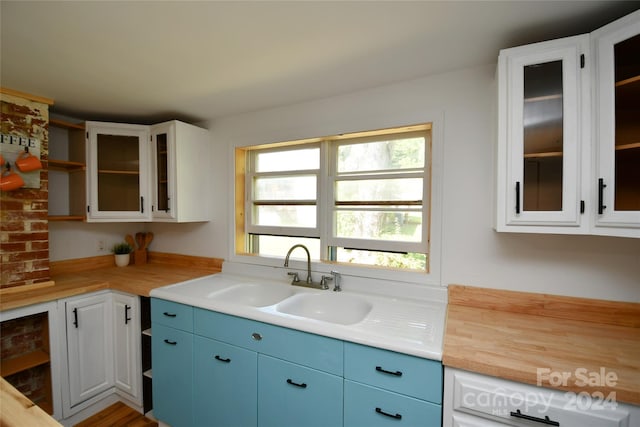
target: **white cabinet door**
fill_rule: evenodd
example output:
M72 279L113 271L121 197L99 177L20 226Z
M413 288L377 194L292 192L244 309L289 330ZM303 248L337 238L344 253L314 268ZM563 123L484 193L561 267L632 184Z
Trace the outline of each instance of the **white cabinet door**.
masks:
M588 123L589 111L589 74L584 54L589 50L588 36L578 36L504 50L500 52L498 69L499 101L497 195L496 227L498 231L532 232L583 233L588 230L588 221L583 219L586 166L582 156L589 155Z
M119 391L124 393L140 404L140 372L141 368L140 347L140 334L139 301L137 296L113 292L113 344L115 385Z
M153 171L152 176L152 212L154 221L165 222L197 222L210 220L209 203L203 192L212 185L209 178L210 174L210 144L207 130L179 121L171 121L151 126L151 166Z
M147 126L89 121L86 125L87 131L87 162L88 174L87 197L88 203L87 221L149 221L151 217L149 190L149 137Z
M632 237L640 237L640 11L637 11L592 33L592 48L595 58L595 72L594 135L596 146L596 169L593 181L597 214L595 218L594 233Z
M109 293L96 295L70 300L65 303L66 317L68 369L71 407L113 387L113 358L111 324L112 314L111 297Z

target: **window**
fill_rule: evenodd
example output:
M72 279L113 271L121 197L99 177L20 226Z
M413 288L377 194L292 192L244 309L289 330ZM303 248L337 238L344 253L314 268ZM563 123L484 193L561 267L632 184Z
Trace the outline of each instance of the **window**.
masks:
M312 260L428 272L429 249L431 125L423 125L254 147L239 148L236 152L236 252L266 257L282 257L292 245L302 243L310 249Z

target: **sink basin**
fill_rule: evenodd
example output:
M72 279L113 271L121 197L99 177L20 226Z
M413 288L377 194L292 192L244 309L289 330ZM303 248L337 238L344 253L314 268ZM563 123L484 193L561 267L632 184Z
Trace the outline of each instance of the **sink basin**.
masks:
M360 322L370 311L372 307L371 303L361 298L334 292L326 291L322 293L300 293L285 300L276 306L276 310L282 313L319 320L332 323L348 325Z
M217 301L221 301L241 305L246 305L256 307L262 307L272 305L277 303L292 295L294 292L290 286L276 286L253 283L251 284L239 284L227 289L209 294L208 297Z

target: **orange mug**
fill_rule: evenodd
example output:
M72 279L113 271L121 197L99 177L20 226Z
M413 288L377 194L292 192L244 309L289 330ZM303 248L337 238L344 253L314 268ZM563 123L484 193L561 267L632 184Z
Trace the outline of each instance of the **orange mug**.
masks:
M38 158L32 154L27 151L23 151L17 156L15 163L16 167L22 172L29 172L37 170L42 169L42 164Z
M25 185L25 184L21 176L14 172L9 169L5 170L0 178L0 190L5 191L12 191L20 188Z

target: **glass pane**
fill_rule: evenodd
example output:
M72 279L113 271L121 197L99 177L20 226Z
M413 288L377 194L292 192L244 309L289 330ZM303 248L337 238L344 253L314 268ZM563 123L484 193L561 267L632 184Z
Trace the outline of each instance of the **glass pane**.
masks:
M157 156L156 160L157 174L157 209L160 211L168 211L169 207L168 184L167 148L167 134L158 134L156 137L156 150Z
M98 171L97 179L98 195L98 211L140 211L139 152L139 138L135 136L129 136L97 134L97 149Z
M320 240L316 238L308 238L281 236L259 235L251 235L252 245L251 253L257 254L263 256L275 256L284 257L290 248L296 244L302 244L308 248L312 260L320 260ZM291 254L290 259L302 260L306 261L306 254L303 249L296 249Z
M422 201L423 181L421 178L405 178L403 179L386 179L362 180L336 181L336 201Z
M351 263L357 264L372 265L384 267L408 269L425 271L427 268L427 255L422 253L395 253L354 249L341 248L336 248L338 262Z
M255 200L316 200L316 175L306 175L304 176L272 177L264 177L256 178L254 188L255 195L254 196Z
M615 184L615 211L631 211L640 210L640 53L640 34L614 45L615 79Z
M364 143L344 144L338 145L338 163L337 167L338 173L361 172L379 170L397 170L417 168L423 168L425 164L425 141L424 137L411 137L413 138L397 139Z
M524 104L523 108L524 142L524 147L523 207L525 211L562 211L563 153L563 92L562 61L554 61L546 63L531 65L524 67Z
M336 237L401 241L412 242L420 242L422 238L422 213L413 211L373 211L341 210L335 212L336 228Z
M308 170L319 169L320 161L319 148L314 148L300 149L294 150L267 152L256 152L255 165L256 172L272 172L298 170Z
M269 226L297 227L316 228L316 205L309 206L303 205L262 205L260 206L255 206L255 221L254 225Z

